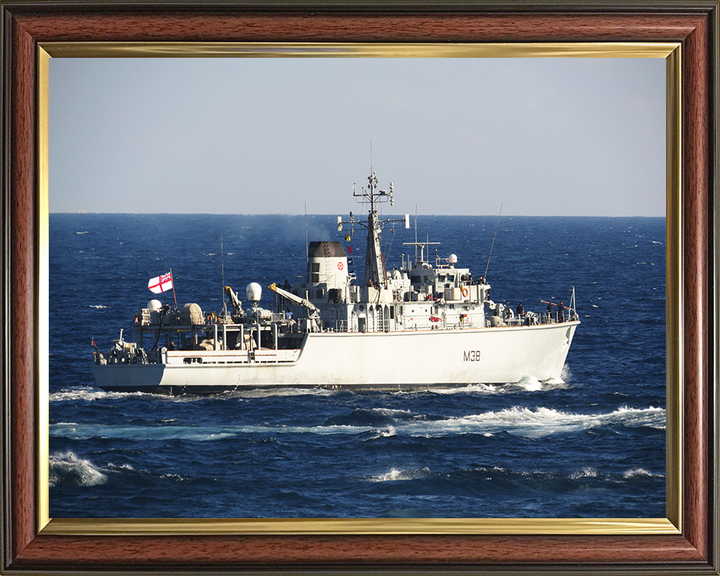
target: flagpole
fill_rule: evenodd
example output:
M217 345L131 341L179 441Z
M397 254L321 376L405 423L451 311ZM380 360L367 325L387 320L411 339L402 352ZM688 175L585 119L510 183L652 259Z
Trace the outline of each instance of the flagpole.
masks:
M173 296L174 298L175 306L176 311L178 308L175 291L174 286L174 279L172 275L172 268L170 268L170 273L172 281Z

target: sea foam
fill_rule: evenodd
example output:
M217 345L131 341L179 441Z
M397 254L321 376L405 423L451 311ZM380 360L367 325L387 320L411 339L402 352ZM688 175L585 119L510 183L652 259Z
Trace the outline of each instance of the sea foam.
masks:
M623 475L623 479L638 478L663 478L666 476L662 474L654 474L642 468L635 468L626 471Z
M374 482L384 482L405 481L428 476L430 474L430 470L426 467L426 468L410 470L400 470L393 468L388 472L368 478L369 481Z
M107 482L107 476L100 471L100 469L88 460L78 458L74 453L70 452L64 453L54 453L50 455L49 462L49 484L51 487L59 485L92 486L103 484Z
M505 432L521 437L538 438L554 434L580 432L588 429L608 426L645 427L665 429L665 411L660 408L634 409L624 407L610 413L600 414L585 414L569 413L549 408L542 407L535 409L514 407L507 409L463 416L438 419L425 419L418 417L411 419L397 419L384 425L398 436L425 437L442 437L455 435L474 434L490 437L498 433ZM364 427L357 426L355 431L368 430Z
M570 476L571 479L589 478L593 478L597 477L597 472L595 468L590 467L586 467L581 470L572 473Z
M214 441L236 436L236 433L223 428L182 426L148 426L124 425L92 424L60 424L49 425L49 432L51 437L61 437L76 440L84 440L92 438L109 438L142 441L160 441L174 439L197 441Z
M108 392L90 387L74 387L60 390L49 395L49 400L51 403L56 402L93 402L99 400L106 400L121 399L133 397L153 399L164 398L164 397L141 392L132 392L128 393L118 392Z
M134 440L160 440L177 439L197 441L213 441L250 434L268 436L284 434L357 435L375 430L379 435L375 438L396 436L413 437L444 437L456 435L473 434L489 437L504 432L521 437L538 438L554 434L579 432L590 429L611 426L665 428L665 410L660 408L635 409L624 407L607 414L576 414L543 407L535 409L514 407L507 409L457 417L429 418L403 410L382 409L372 410L356 410L350 416L329 418L324 424L301 426L290 426L283 424L228 426L200 426L166 425L152 426L125 424L57 423L49 425L50 436L74 439L105 438L118 438ZM377 420L368 417L374 414Z

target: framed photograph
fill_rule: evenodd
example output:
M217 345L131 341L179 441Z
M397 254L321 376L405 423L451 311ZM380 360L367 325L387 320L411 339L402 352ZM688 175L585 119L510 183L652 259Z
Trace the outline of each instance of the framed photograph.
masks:
M545 6L541 9L484 4L454 6L366 4L349 6L272 3L262 5L140 4L75 3L5 2L3 9L3 181L4 409L9 418L3 430L3 569L15 572L70 570L75 572L130 571L139 564L156 571L195 570L273 572L381 572L410 569L422 573L458 568L468 571L506 573L573 569L588 572L644 571L662 573L718 573L716 312L717 290L715 256L716 151L717 2L673 5L673 12L630 4ZM88 428L49 416L49 381L53 355L47 314L58 309L52 286L57 277L49 262L52 206L49 150L51 59L93 58L93 66L114 58L249 57L266 58L330 55L334 58L449 58L461 63L480 58L602 58L654 58L665 64L665 238L648 240L664 249L666 310L665 475L665 506L633 514L569 511L505 514L492 509L483 519L428 505L386 512L368 505L368 513L333 514L333 506L322 503L322 488L288 519L261 507L238 520L249 508L215 506L216 517L193 513L178 498L156 513L100 514L86 509L54 516L49 487L58 483L58 473L108 474L71 454L50 453L51 438L83 438ZM330 424L377 432L379 416L406 427L402 410L367 408L330 418ZM570 471L584 489L597 489L595 469ZM92 434L126 441L127 427L102 426ZM639 464L624 471L625 475L654 477ZM115 472L135 471L118 456ZM390 467L383 481L408 472ZM651 407L639 416L651 420L659 416ZM278 498L298 496L295 492L277 489ZM88 303L97 311L107 306L106 300ZM208 247L207 261L216 268L215 255ZM495 473L481 462L472 470ZM229 237L225 241L246 251L246 246ZM235 248L221 249L224 258L232 258ZM432 480L421 468L413 478ZM143 200L126 195L131 206ZM87 231L77 229L79 243ZM273 454L265 445L259 455ZM171 144L158 144L170 154Z

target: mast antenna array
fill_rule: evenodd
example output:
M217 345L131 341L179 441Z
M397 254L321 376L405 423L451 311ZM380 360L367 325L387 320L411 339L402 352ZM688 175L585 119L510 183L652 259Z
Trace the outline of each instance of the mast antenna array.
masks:
M369 286L375 286L386 283L383 257L380 247L380 236L382 228L388 224L403 221L405 228L409 228L409 215L405 215L403 219L394 219L388 218L381 221L378 217L377 206L382 203L389 202L392 207L394 203L394 187L391 181L388 191L378 189L378 180L376 174L372 169L368 179L368 185L367 189L363 187L359 193L353 184L353 194L357 202L370 204L366 221L360 220L351 211L349 220L344 220L338 215L337 222L337 228L340 233L345 225L349 225L352 234L354 225L358 225L367 229L367 245L365 257L365 272L364 285Z

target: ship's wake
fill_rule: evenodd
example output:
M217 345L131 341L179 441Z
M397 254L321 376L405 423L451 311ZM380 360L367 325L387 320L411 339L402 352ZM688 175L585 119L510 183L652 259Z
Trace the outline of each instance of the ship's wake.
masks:
M50 436L81 440L93 438L110 438L143 441L164 441L176 439L206 442L253 435L264 437L291 434L332 435L365 435L369 432L378 432L378 437L415 437L422 438L455 436L473 434L487 436L506 433L519 437L538 438L556 434L576 433L592 429L641 428L664 430L666 423L666 411L660 407L638 408L621 407L612 412L584 414L565 412L549 408L512 407L508 409L461 416L438 416L402 410L378 409L356 409L349 413L329 417L322 423L307 425L274 424L270 423L220 426L203 426L183 425L177 422L153 424L54 423L50 425Z
M219 400L252 399L274 397L313 396L330 396L338 392L321 388L296 388L286 387L274 389L263 388L242 390L233 390L209 395L183 394L175 396L142 392L108 392L94 387L84 386L73 386L51 393L49 397L49 402L92 402L100 400L116 400L133 398L161 402L175 402L179 403L194 402L209 398Z
M517 407L501 410L455 417L439 417L423 414L415 414L405 411L399 412L391 417L382 411L358 409L349 414L328 418L325 426L350 425L357 427L391 425L398 436L425 437L435 437L470 434L493 435L504 432L520 437L536 438L563 433L574 433L596 428L646 428L665 430L666 414L664 409L655 407L641 409L622 406L611 413L582 414L566 412L542 407L535 409Z

